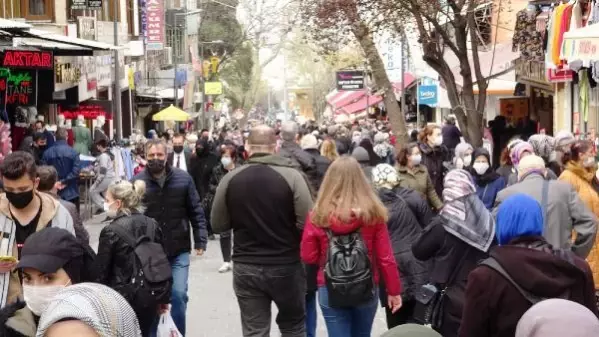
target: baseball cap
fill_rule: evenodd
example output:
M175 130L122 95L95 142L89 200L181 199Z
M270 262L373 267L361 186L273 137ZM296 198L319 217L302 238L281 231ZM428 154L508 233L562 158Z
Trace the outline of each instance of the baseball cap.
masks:
M46 228L29 236L24 243L21 253L21 258L17 265L18 269L28 268L32 268L40 271L44 273L54 273L74 258L82 256L86 253L85 249L73 234L64 229L56 228Z

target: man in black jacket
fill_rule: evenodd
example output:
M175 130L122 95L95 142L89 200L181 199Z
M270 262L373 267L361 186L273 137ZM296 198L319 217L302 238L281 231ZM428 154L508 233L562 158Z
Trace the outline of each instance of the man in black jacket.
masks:
M305 337L305 277L299 254L301 235L306 215L312 207L312 198L308 184L302 174L295 169L291 160L274 154L276 143L275 131L267 126L258 126L251 131L247 141L251 155L246 165L237 168L223 177L216 191L212 208L212 225L215 232L224 232L233 229L233 284L241 314L243 336L269 336L271 320L271 303L275 302L279 310L277 321L282 335L288 337Z
M315 136L310 133L302 138L301 143L301 148L313 158L316 166L316 173L315 177L311 177L310 181L315 192L319 192L318 191L328 168L331 164L331 161L327 158L321 155L318 149L318 142Z
M157 221L163 232L163 246L172 266L173 281L171 303L171 315L179 331L185 336L185 330L186 311L188 299L187 295L191 245L190 240L190 222L193 229L193 235L196 254L201 256L206 248L207 238L206 225L204 213L200 205L200 200L191 176L182 170L166 165L167 159L167 146L162 140L149 140L146 146L147 168L132 179L134 180L143 180L148 188L144 198L144 203L147 209L145 214Z
M303 150L297 143L298 140L299 130L298 124L292 121L286 121L281 128L281 137L283 140L278 154L282 157L291 159L293 162L295 167L307 175L310 180L316 180L317 175L316 168L316 163L313 157Z

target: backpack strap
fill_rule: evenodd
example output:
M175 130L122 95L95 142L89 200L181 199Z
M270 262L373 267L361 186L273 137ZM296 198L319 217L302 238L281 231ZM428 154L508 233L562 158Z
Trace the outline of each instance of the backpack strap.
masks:
M479 265L483 265L488 267L494 270L501 275L510 283L511 283L524 298L533 305L540 302L545 299L537 296L525 290L519 285L515 281L503 267L499 263L495 258L489 257L481 262Z

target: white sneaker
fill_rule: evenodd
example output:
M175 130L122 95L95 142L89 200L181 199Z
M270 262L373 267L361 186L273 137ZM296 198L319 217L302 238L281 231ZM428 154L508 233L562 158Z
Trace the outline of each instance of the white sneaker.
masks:
M232 268L231 263L227 262L225 262L218 270L219 273L225 273L232 270Z

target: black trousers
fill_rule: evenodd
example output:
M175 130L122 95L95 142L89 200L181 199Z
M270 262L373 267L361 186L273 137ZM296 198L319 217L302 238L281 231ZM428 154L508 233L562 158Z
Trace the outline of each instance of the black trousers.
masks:
M78 198L75 198L71 200L66 200L72 203L76 206L77 212L80 213L80 197L76 197Z
M221 254L222 252L224 262L231 262L232 248L232 239L231 235L232 231L230 230L219 234L221 235L220 236L220 240Z
M388 329L391 329L396 326L405 324L410 323L415 323L413 318L414 310L416 303L415 299L408 301L404 301L401 309L394 314L392 312L387 306L385 306L386 318Z
M233 283L241 314L243 337L269 337L271 321L271 303L273 302L277 305L278 311L276 322L283 337L306 337L305 322L305 300L306 286L304 270L300 262L289 265L271 266L246 264L235 262L233 266Z

